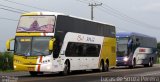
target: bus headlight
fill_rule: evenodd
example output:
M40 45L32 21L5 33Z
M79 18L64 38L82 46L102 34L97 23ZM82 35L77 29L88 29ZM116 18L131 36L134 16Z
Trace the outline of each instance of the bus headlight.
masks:
M15 70L16 68L16 66L14 65Z
M51 69L50 66L47 66L47 70L50 70Z
M124 57L123 61L124 59L124 61L128 61L128 57Z

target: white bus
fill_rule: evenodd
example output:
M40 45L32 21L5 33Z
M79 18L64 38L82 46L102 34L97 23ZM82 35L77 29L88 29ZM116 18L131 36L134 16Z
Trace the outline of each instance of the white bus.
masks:
M84 19L72 16L62 14L53 12L29 12L31 13L26 13L21 16L17 29L15 38L8 40L6 46L7 46L7 50L10 50L10 42L13 40L15 41L14 46L14 68L15 70L24 71L29 71L31 75L36 75L40 73L47 72L59 72L65 75L69 74L70 71L80 70L97 69L101 71L108 71L110 67L112 67L116 66L116 46L115 27L111 25L94 21Z

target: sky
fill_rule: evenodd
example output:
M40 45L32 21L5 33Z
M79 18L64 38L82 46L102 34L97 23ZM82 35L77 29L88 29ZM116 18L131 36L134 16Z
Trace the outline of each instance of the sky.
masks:
M4 51L5 49L5 44L6 40L7 40L14 37L15 35L16 30L18 22L19 21L7 20L2 18L7 18L17 20L19 20L21 13L19 13L8 11L1 8L7 8L3 6L7 6L26 11L46 11L46 10L63 13L69 15L77 16L83 18L90 19L91 15L91 7L87 5L92 4L96 3L98 4L102 3L102 6L100 6L94 7L94 20L102 22L113 25L116 27L116 31L123 31L136 32L152 36L157 38L158 42L160 42L160 0L0 0L0 47L0 51ZM14 3L13 2L25 4L25 6L23 5L16 4ZM38 7L36 8L38 9L34 8L33 7ZM28 7L31 6L33 6L32 7ZM12 2L9 1L14 1Z

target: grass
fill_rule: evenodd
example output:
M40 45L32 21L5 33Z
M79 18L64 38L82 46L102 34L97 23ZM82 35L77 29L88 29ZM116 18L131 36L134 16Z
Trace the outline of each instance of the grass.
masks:
M0 52L0 71L8 71L13 70L13 54L10 52Z
M9 72L18 72L14 70L0 70L0 72L6 72L4 73Z
M157 64L160 64L160 57L158 57L157 60Z

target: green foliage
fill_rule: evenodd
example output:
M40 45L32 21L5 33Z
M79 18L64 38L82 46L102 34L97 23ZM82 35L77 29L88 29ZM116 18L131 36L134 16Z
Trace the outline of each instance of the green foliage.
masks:
M157 47L160 51L160 42L158 42Z
M160 42L157 43L158 54L157 63L159 63L160 65Z
M157 45L158 53L159 58L160 56L160 42L158 42Z
M13 54L9 52L0 52L0 70L12 70L13 68Z

